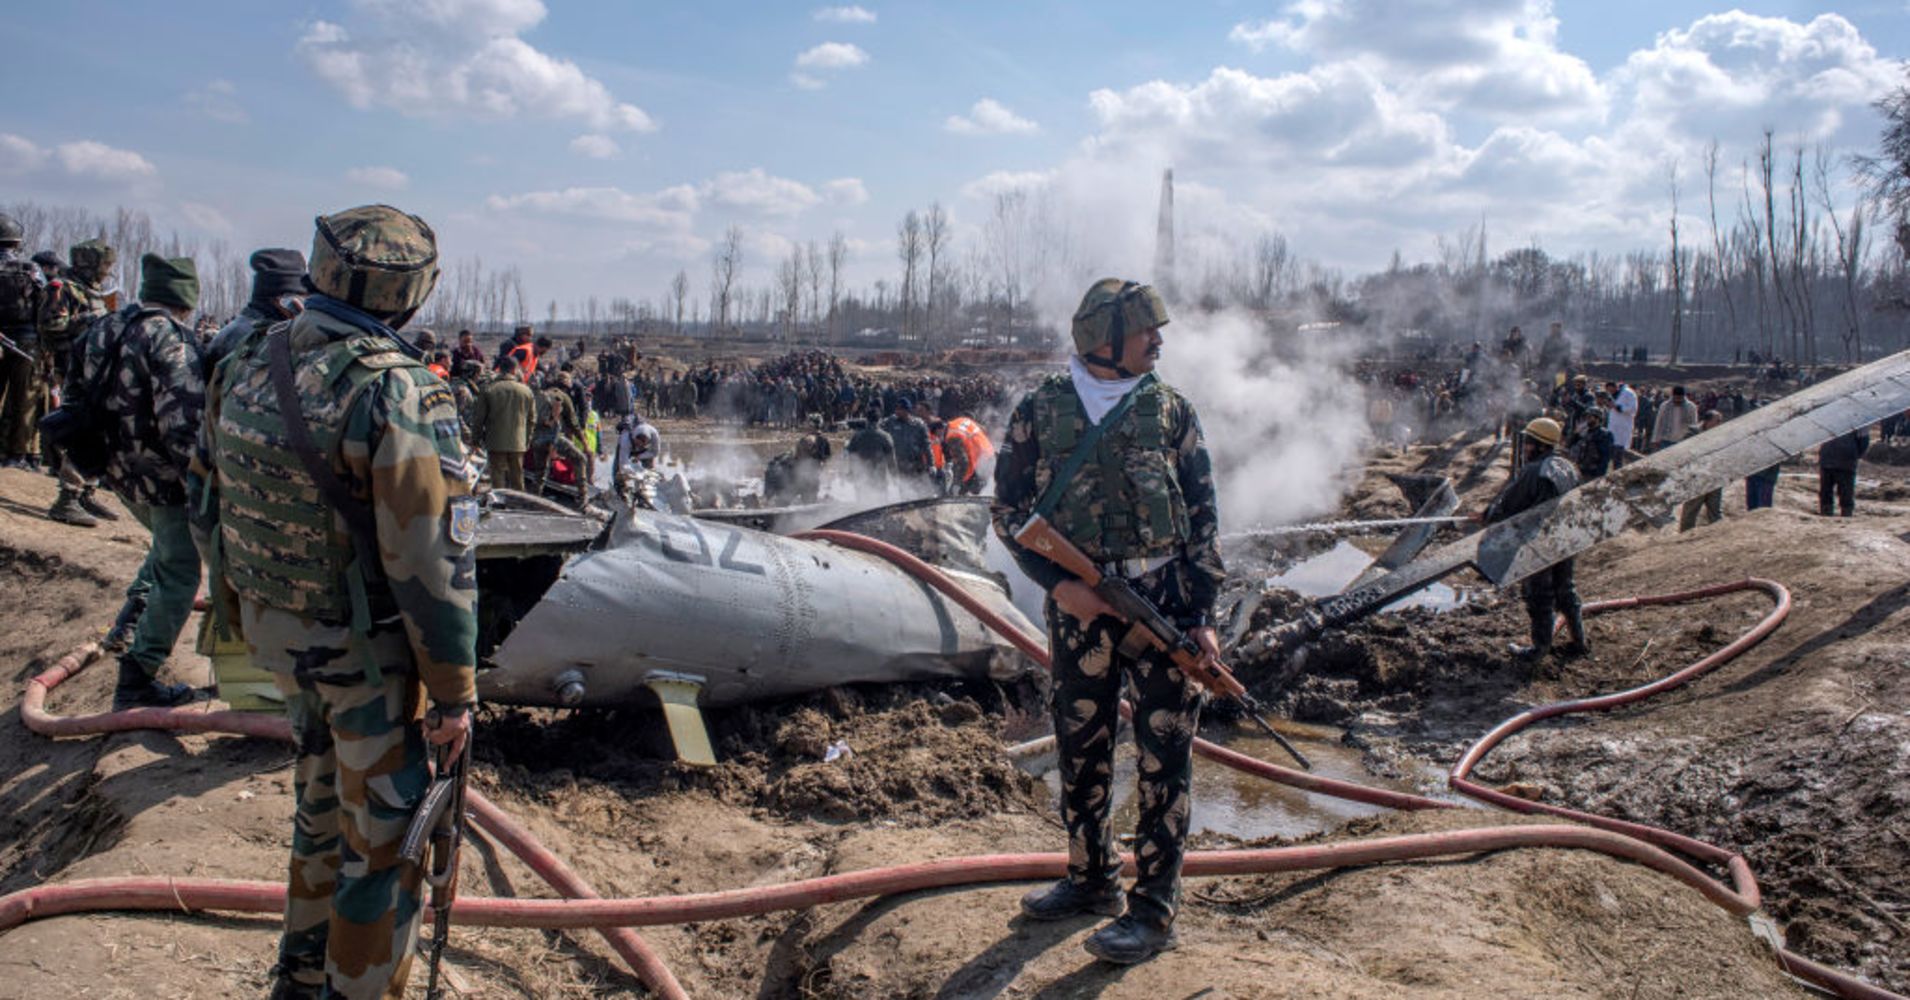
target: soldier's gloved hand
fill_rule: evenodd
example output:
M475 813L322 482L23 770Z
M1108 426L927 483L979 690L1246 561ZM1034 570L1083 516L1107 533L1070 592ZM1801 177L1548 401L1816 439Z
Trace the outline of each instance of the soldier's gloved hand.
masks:
M1117 616L1115 610L1096 592L1080 580L1070 579L1059 584L1050 592L1060 610L1085 626L1101 615Z
M435 745L448 745L448 755L452 760L460 756L471 729L471 712L469 706L459 706L453 709L433 709L423 722L423 732L428 742Z

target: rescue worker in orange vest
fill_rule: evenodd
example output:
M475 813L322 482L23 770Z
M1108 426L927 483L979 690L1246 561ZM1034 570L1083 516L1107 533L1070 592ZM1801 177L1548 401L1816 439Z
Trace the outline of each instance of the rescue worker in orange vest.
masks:
M952 486L943 447L943 439L946 425L940 418L923 418L927 427L931 466L929 475L938 495L946 496L951 494Z
M952 491L961 495L978 495L985 486L991 472L995 449L980 425L968 416L957 416L947 422L942 432L940 450L947 454L947 468Z

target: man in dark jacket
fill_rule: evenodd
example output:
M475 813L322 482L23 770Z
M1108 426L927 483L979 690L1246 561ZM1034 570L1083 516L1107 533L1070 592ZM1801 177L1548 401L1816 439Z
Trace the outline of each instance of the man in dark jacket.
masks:
M1869 428L1861 428L1824 443L1819 449L1819 509L1822 516L1832 515L1833 494L1839 513L1844 517L1853 517L1855 480L1859 461L1869 448Z
M1557 423L1547 417L1528 422L1521 435L1523 461L1519 472L1492 502L1481 519L1487 524L1497 523L1561 495L1579 485L1579 472L1568 459L1556 452L1562 433ZM1530 621L1531 644L1513 646L1513 652L1525 661L1537 662L1552 652L1556 613L1564 612L1574 652L1583 655L1590 651L1584 627L1580 600L1575 588L1574 560L1568 558L1525 579L1520 586Z

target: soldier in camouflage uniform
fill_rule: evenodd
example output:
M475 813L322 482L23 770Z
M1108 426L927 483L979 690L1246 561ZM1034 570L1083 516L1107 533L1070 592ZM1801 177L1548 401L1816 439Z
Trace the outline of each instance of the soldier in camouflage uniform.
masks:
M37 318L47 294L46 283L38 265L20 252L25 231L12 217L0 213L0 334L7 336L21 353L0 348L0 463L10 466L27 465L36 449L34 442L38 419L40 351Z
M98 318L115 310L119 294L109 287L117 257L112 247L100 239L89 239L69 247L69 262L51 289L40 312L39 329L54 380L64 382L71 346ZM95 497L96 482L83 478L59 454L50 454L47 461L57 469L61 489L48 513L49 518L82 527L92 527L100 520L117 520L117 515Z
M572 466L580 490L586 496L594 475L594 456L579 444L585 434L572 393L572 377L568 371L559 371L552 378L549 385L536 392L536 430L529 452L542 478L550 469L552 456L564 458ZM549 485L540 478L540 485Z
M422 221L385 206L366 206L319 219L310 264L313 293L302 314L228 357L215 377L222 389L209 408L201 462L218 497L220 577L236 596L240 623L254 663L275 674L297 741L294 823L287 902L273 998L402 996L419 924L421 872L399 858L400 841L430 779L427 741L457 752L469 733L475 690L476 587L473 543L479 514L451 393L395 331L424 303L438 275L434 234Z
M165 259L149 253L142 258L139 301L106 316L85 329L62 390L63 401L85 400L88 387L107 379L100 403L103 418L117 427L101 479L151 533L151 548L128 595L128 607L141 605L130 647L120 658L115 707L182 704L196 696L192 688L156 680L192 610L200 579L200 562L188 525L186 478L203 412L204 394L198 339L183 323L191 317L199 298L196 271L190 258Z
M1191 804L1191 750L1202 694L1196 683L1159 652L1128 653L1120 647L1128 626L1085 584L1012 537L1037 511L1108 573L1128 578L1135 589L1195 638L1211 667L1218 655L1211 610L1224 573L1217 547L1217 512L1209 458L1193 405L1152 375L1167 317L1159 296L1146 286L1106 278L1091 287L1073 321L1071 373L1049 376L1014 409L996 467L995 528L1028 576L1046 589L1054 677L1053 710L1062 778L1061 812L1069 837L1069 877L1025 897L1022 910L1033 919L1060 919L1086 913L1122 914L1119 859L1110 832L1111 782L1123 679L1134 690L1139 796L1137 878L1126 898L1126 914L1089 937L1085 947L1097 958L1120 963L1140 962L1176 944L1172 926L1179 903L1179 878ZM1113 421L1094 442L1084 441L1103 420ZM1091 448L1081 464L1068 461L1083 446Z
M306 292L306 262L302 253L294 249L268 248L255 251L249 259L253 280L249 300L239 313L215 334L206 346L204 359L208 383L216 366L243 342L262 333L274 324L291 319L301 310Z

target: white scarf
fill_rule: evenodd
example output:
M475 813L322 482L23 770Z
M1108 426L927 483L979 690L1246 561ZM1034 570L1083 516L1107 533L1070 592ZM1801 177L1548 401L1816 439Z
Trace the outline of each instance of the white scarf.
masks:
M1074 388L1091 424L1097 424L1140 380L1141 376L1122 379L1103 379L1093 374L1077 355L1070 355L1069 364Z

